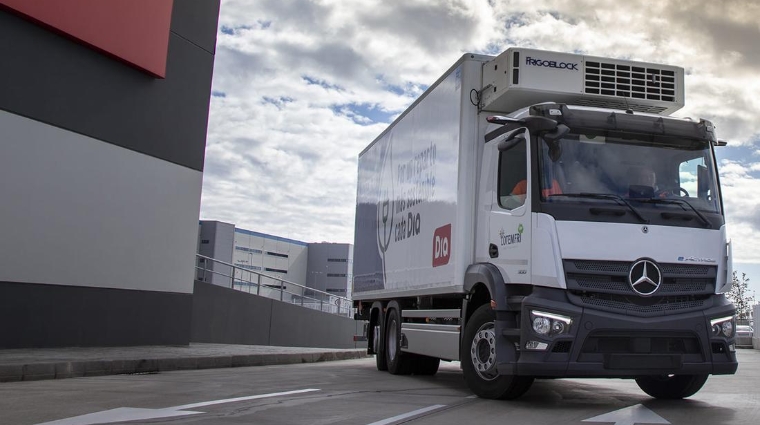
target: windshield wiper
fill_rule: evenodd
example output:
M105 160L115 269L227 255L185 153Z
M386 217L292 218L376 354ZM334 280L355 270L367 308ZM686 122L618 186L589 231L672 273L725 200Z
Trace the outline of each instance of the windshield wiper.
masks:
M645 218L640 214L636 208L632 206L629 202L619 195L613 194L584 193L583 193L573 193L569 194L555 194L549 196L555 196L574 197L579 198L602 199L614 200L620 205L626 206L641 222L645 223L649 223L649 220Z
M690 203L683 199L668 199L653 198L640 201L644 202L656 204L660 203L663 204L673 204L682 206L685 205L689 207L696 215L703 224L709 228L713 227L710 221Z

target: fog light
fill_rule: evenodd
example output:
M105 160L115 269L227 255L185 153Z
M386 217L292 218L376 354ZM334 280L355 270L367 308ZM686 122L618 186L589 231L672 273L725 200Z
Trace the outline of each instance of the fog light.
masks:
M548 344L543 342L535 341L528 341L526 344L526 349L531 350L545 350L548 348Z
M735 352L735 346L734 344L730 344L729 347L729 351L731 352Z
M533 329L537 334L542 335L547 335L551 328L551 322L548 318L544 317L536 317L533 321Z

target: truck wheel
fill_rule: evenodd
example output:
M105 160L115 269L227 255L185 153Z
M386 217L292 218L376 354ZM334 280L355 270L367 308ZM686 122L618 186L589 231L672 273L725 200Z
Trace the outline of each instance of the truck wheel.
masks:
M387 371L388 367L385 352L383 341L383 324L382 309L378 313L377 322L373 324L372 330L373 334L373 350L375 354L376 364L376 368L380 371Z
M462 348L461 363L465 380L469 388L479 397L490 399L514 399L522 395L529 389L533 382L533 377L528 377L509 375L499 375L497 371L496 358L496 337L494 329L495 315L489 304L484 304L477 309L470 318L466 325Z
M422 355L415 355L413 359L412 373L416 375L433 375L437 373L440 363L440 359L433 357L426 356Z
M401 350L401 322L398 309L389 309L386 325L385 333L386 337L385 342L385 356L389 373L395 375L409 375L412 371L412 366L413 356L405 354Z
M655 398L662 399L680 399L690 397L700 390L708 378L708 375L672 375L650 376L641 376L635 379L639 387L647 394Z

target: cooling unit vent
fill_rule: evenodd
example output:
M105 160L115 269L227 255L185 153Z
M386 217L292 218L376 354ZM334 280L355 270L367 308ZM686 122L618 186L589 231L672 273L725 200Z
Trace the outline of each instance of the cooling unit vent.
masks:
M638 103L634 101L627 102L623 101L617 101L602 99L577 98L577 99L570 100L566 103L581 106L616 109L621 110L627 110L629 109L636 112L640 112L656 114L660 114L667 110L667 108L663 106L657 106Z
M676 76L674 71L649 67L641 67L615 63L609 63L593 61L586 61L585 66L585 74L584 85L585 93L668 102L676 102Z

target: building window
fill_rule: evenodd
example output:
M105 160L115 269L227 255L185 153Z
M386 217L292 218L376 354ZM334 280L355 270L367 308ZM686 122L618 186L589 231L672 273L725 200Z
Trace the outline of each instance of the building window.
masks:
M347 259L346 259L328 258L327 261L330 262L339 262L346 263L347 261Z
M328 273L327 276L330 277L346 277L346 275L345 273L339 274L341 273Z
M211 241L207 239L203 239L202 241L201 239L201 244L209 244L210 242Z
M236 267L239 268L249 270L261 270L261 267L242 264L237 264Z
M235 249L240 251L253 253L256 254L261 254L262 252L262 250L249 248L240 246L235 246Z
M265 268L265 271L274 272L280 273L287 274L287 270L278 269L272 268Z
M267 255L276 256L274 257L288 258L288 254L284 254L273 252L269 252L270 251L266 252Z
M346 289L330 288L326 289L326 292L339 293L345 293L346 291Z

